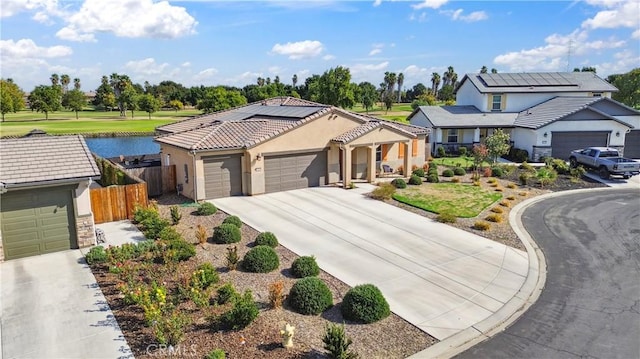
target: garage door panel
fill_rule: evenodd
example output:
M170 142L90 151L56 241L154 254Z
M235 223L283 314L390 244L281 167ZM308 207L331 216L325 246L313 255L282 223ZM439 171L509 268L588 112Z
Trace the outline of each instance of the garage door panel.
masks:
M288 190L310 187L319 186L325 183L327 168L327 155L326 151L319 151L310 153L270 156L265 157L265 189L266 193Z
M605 131L596 131L592 132L586 131L571 131L567 132L552 132L552 157L556 158L567 159L569 158L571 151L592 146L607 146L609 133Z
M1 196L2 206L1 210L3 245L6 258L11 259L69 249L76 246L72 191L72 187L54 187L10 192Z
M215 156L203 158L205 174L205 197L208 199L224 197L242 194L241 169L241 155L230 155L228 156Z
M629 158L640 159L640 130L633 130L625 135L625 139L624 156Z

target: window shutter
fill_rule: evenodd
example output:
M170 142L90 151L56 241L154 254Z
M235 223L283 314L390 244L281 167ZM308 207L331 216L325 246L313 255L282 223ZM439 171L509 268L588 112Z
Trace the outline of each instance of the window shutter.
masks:
M405 152L405 148L404 143L398 143L399 147L398 152L398 158L404 158Z
M388 158L389 145L387 144L383 144L381 145L382 159L384 161L386 161Z
M412 142L412 156L414 157L418 155L418 141L417 139L413 139Z

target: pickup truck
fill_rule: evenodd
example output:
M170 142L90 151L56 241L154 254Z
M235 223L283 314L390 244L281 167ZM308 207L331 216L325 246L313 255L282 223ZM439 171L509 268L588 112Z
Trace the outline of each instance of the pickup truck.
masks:
M618 151L614 148L602 147L590 147L572 151L569 160L571 168L580 165L591 168L596 169L601 178L606 179L613 175L623 176L624 179L627 179L634 175L640 174L640 162L625 158L620 156Z

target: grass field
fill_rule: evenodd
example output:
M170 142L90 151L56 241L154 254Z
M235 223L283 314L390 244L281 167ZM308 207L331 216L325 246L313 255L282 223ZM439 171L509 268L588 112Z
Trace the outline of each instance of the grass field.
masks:
M502 194L488 191L479 187L470 185L451 183L434 183L434 184L418 186L410 186L405 189L400 190L392 196L397 201L438 214L443 213L449 213L457 217L464 218L471 218L476 216L486 208L502 198Z
M30 111L21 111L17 113L9 113L5 115L5 121L0 124L0 136L16 136L23 135L34 129L39 129L51 134L79 134L125 132L153 132L159 126L200 114L199 110L184 110L180 111L160 111L153 113L150 120L146 112L135 111L132 119L131 112L127 112L127 118L120 117L118 111L82 111L78 113L80 119L76 120L74 112L66 111L53 112L49 114L49 119L45 120L44 114Z

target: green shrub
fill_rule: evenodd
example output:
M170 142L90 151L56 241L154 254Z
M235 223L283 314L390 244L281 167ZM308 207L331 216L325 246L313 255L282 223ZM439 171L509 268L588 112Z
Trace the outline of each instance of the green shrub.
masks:
M575 179L579 179L586 174L586 171L583 166L578 166L574 168L572 168L570 169L570 173L571 177Z
M199 205L199 206L196 212L196 214L201 216L212 215L216 213L217 209L215 205L209 202L204 202Z
M364 284L353 287L349 290L344 297L341 307L341 314L347 319L358 322L367 323L372 323L388 317L390 313L389 305L380 290L375 286L371 284Z
M227 217L223 220L222 224L232 224L239 228L241 228L241 227L243 223L241 219L238 216L232 215Z
M522 172L524 173L520 173L518 177L521 185L526 185L531 177L531 174L528 172Z
M543 167L538 169L536 173L536 177L538 181L542 188L546 185L548 185L554 182L557 178L557 173L553 168L549 167Z
M301 278L313 276L317 276L319 273L319 267L314 256L303 256L295 259L292 264L291 269L292 274L297 278Z
M258 245L265 245L269 246L273 248L277 247L279 243L278 242L277 237L271 232L262 232L257 235L257 236L255 240L255 244Z
M242 262L242 265L245 270L255 273L265 273L273 271L279 267L279 259L277 254L272 247L265 245L258 245L247 252Z
M446 155L446 151L443 146L439 146L436 151L438 157L445 157Z
M403 189L407 187L407 184L404 179L400 178L397 178L393 180L392 179L391 183L394 187L399 189Z
M466 170L462 167L455 167L453 170L454 175L459 176L465 175L466 174Z
M177 225L182 217L180 210L178 206L175 205L170 207L170 213L173 225Z
M559 174L564 174L562 175L570 174L570 165L565 161L561 159L557 159L554 158L546 160L550 162L548 162L555 171Z
M305 277L296 282L292 287L289 294L289 303L296 312L307 315L316 315L333 306L333 301L332 294L326 284L320 279L316 277Z
M226 283L217 289L216 302L220 305L226 304L226 303L237 300L239 296L239 294L231 283Z
M191 275L190 286L201 289L206 289L219 281L219 277L218 273L211 263L204 263L197 267L196 271Z
M134 223L140 223L144 222L145 219L152 217L156 217L159 215L158 214L157 210L153 207L149 206L150 207L145 207L138 205L136 205L134 209L133 218Z
M227 252L225 256L227 267L230 271L235 270L239 261L239 256L237 252L237 246L232 246L234 247L227 247L226 250Z
M525 162L527 161L529 156L527 151L526 150L513 147L511 147L508 154L507 154L506 158L514 162Z
M174 262L178 262L187 260L192 257L196 255L195 247L193 244L189 243L182 239L166 241L160 241L157 245L157 250L161 258L165 263L169 261Z
M157 236L157 239L167 241L172 241L179 240L183 239L181 235L177 231L174 227L167 226L160 231Z
M417 169L413 170L412 174L417 176L419 177L423 177L425 176L425 172L424 169L420 168L415 168Z
M491 168L491 176L501 178L504 174L504 172L502 168L500 167L495 167Z
M429 167L426 174L428 175L431 174L438 174L438 169L436 165L434 165Z
M159 344L176 346L181 342L184 336L184 329L190 322L188 316L177 310L175 310L170 313L160 317L154 321L153 332Z
M383 183L378 186L370 193L370 197L374 199L381 200L388 200L392 197L396 190L396 187L390 183Z
M215 349L211 351L205 356L205 359L226 359L226 353L224 350L220 349Z
M151 240L155 240L159 238L160 234L165 228L170 227L169 221L163 219L156 215L145 219L140 223L142 227L144 234L146 238Z
M520 164L519 168L527 171L531 171L533 170L533 166L527 162L525 161Z
M324 349L328 351L328 357L334 359L354 359L359 357L354 353L349 350L349 346L352 344L352 340L345 335L344 325L330 324L325 329L325 333L323 337Z
M214 228L213 237L212 237L214 242L220 244L228 244L240 242L241 238L241 232L239 228L233 224L228 223L224 223Z
M422 183L422 178L416 175L411 175L408 183L411 185L421 185Z
M258 307L254 300L251 290L246 290L244 294L235 301L232 309L222 315L220 319L220 324L225 328L236 330L242 329L246 327L257 318L259 311Z
M453 170L449 169L445 169L442 173L442 176L447 177L453 177L454 175L454 174Z
M107 254L103 246L97 246L92 248L91 248L87 254L85 255L85 259L87 263L87 264L91 265L101 263L103 263L107 261Z
M458 152L461 157L465 157L467 155L468 149L465 147L463 146L458 149Z
M437 175L433 174L429 174L427 177L427 182L432 183L438 183L439 181L439 177Z
M127 260L133 259L138 257L139 253L138 248L136 244L129 243L125 243L120 246L112 246L108 247L105 251L107 256L107 260L111 263L121 263Z
M444 212L446 213L442 213L438 214L435 220L438 222L443 223L454 223L457 221L457 217L454 215L450 213Z

